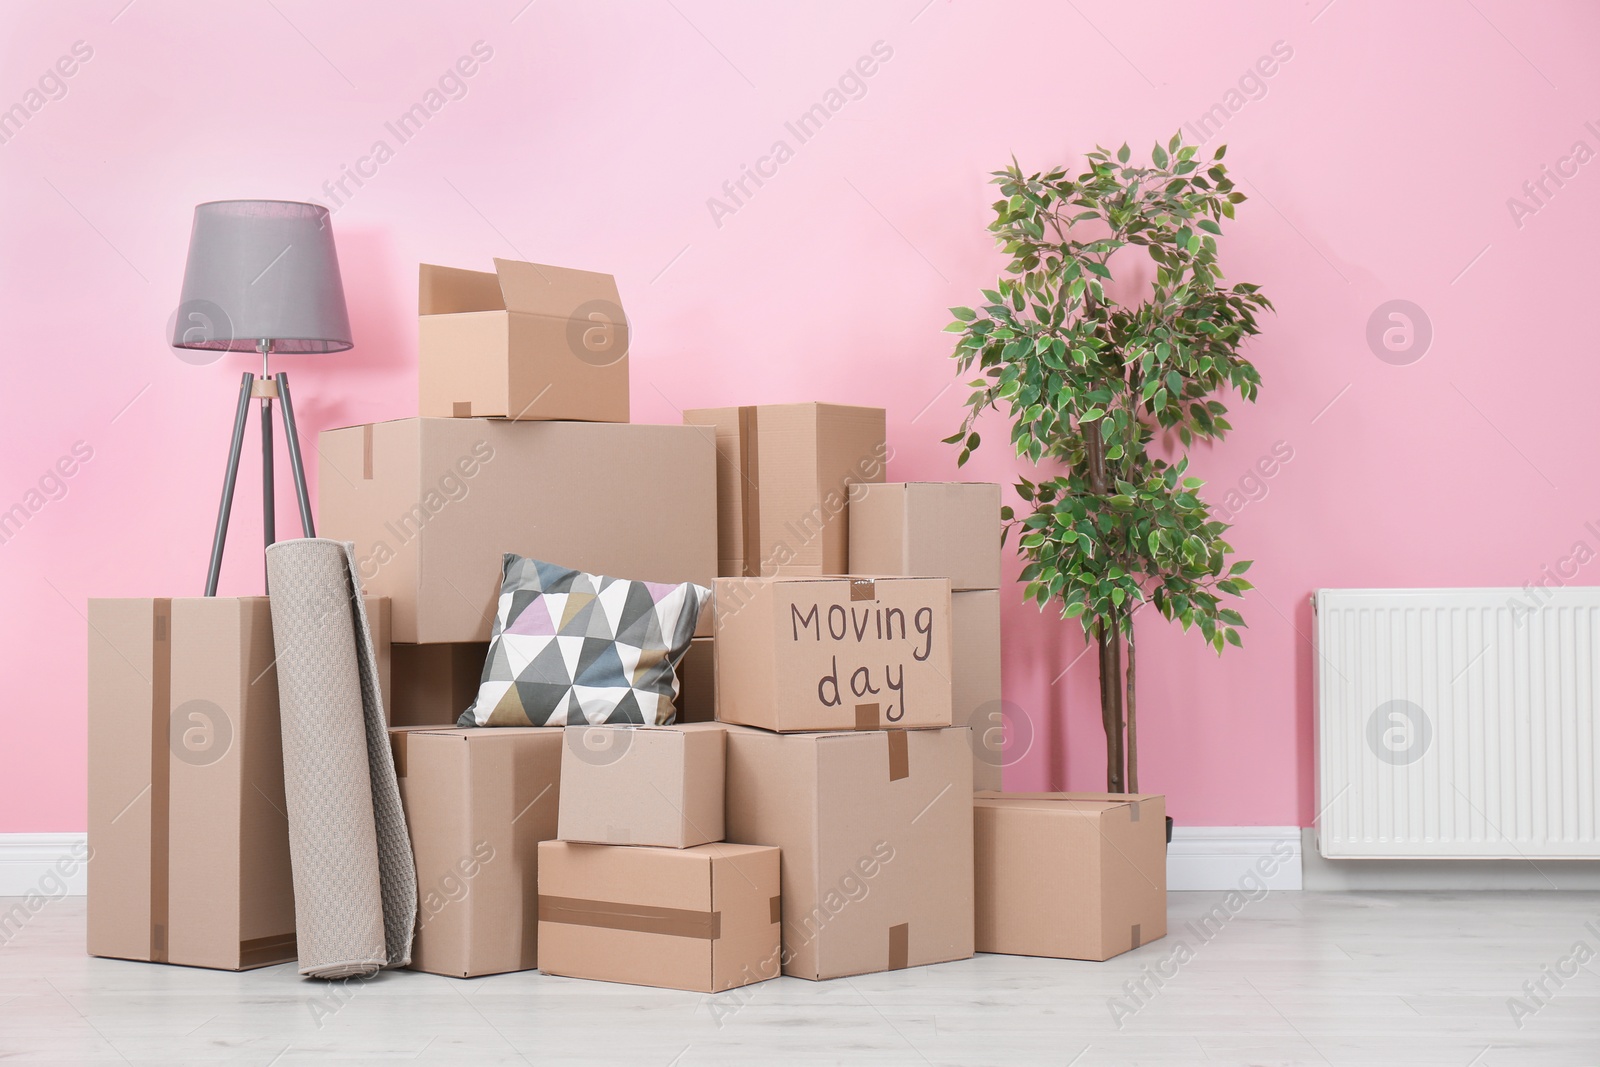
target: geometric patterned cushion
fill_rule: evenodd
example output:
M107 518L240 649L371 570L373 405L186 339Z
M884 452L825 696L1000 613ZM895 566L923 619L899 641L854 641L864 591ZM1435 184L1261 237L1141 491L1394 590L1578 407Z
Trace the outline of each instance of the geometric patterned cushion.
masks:
M688 649L703 605L710 599L711 590L692 583L669 585L598 576L509 553L504 556L502 586L489 650L476 700L459 719L460 726L553 726L619 723L666 725L675 721L676 669Z

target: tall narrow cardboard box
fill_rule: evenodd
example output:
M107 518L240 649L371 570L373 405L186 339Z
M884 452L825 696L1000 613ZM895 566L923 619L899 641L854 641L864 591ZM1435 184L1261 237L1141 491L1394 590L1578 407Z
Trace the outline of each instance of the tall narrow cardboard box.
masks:
M537 867L539 842L555 837L558 818L562 730L535 728L401 729L390 734L418 875L419 915L411 969L456 977L468 977L534 968L537 962Z
M776 845L782 850L783 974L815 980L915 966L970 957L973 952L973 881L971 761L966 728L790 734L730 726L727 743L727 831L729 840Z
M296 959L294 915L270 613L265 597L89 600L89 788L88 951L92 955L240 970Z
M887 454L885 413L883 409L808 403L687 410L683 419L714 437L717 451L719 576L768 576L778 574L842 574L848 569L848 495L851 484L883 481Z

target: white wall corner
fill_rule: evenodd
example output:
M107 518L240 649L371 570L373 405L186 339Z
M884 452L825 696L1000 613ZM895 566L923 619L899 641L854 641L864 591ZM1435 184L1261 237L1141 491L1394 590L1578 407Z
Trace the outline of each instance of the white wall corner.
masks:
M33 893L49 897L86 894L86 870L87 842L85 833L18 833L0 834L0 897L25 897Z
M1169 891L1245 890L1257 892L1263 883L1268 890L1302 890L1302 828L1281 826L1197 827L1176 826L1168 851L1167 870Z

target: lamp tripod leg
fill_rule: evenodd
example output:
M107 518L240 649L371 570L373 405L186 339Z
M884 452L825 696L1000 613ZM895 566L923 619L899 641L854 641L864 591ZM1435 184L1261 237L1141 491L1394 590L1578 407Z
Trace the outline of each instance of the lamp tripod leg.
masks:
M220 569L233 498L254 376L247 371L243 376L223 488L208 571L205 596L215 597L220 574Z
M282 409L284 427L304 536L309 539L316 536L308 494L297 428L288 386L286 373L279 372L275 377Z

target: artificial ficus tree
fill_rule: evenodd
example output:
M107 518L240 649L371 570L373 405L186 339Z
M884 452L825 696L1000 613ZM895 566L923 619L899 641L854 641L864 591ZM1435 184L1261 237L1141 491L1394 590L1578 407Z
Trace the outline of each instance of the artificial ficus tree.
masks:
M1129 146L1087 153L1084 172L1071 176L1064 167L1025 176L1016 162L993 175L1001 193L990 228L1011 261L980 307L952 307L959 374L978 372L961 430L945 441L960 445L961 465L980 444L975 421L991 407L1010 415L1012 447L1040 471L1035 479L1020 477L1015 489L1031 511L1002 510L1007 532L1017 528L1025 598L1078 619L1097 649L1109 792L1138 791L1133 615L1145 604L1199 632L1218 651L1241 642L1242 617L1221 598L1245 593L1249 561L1231 562L1226 523L1213 518L1184 452L1193 442L1220 439L1230 428L1219 394L1230 388L1253 402L1261 379L1239 346L1258 331L1256 314L1272 306L1253 284L1224 286L1217 258L1221 224L1245 198L1227 177L1219 147L1208 165L1176 134L1166 147L1154 146L1149 165L1133 165Z

